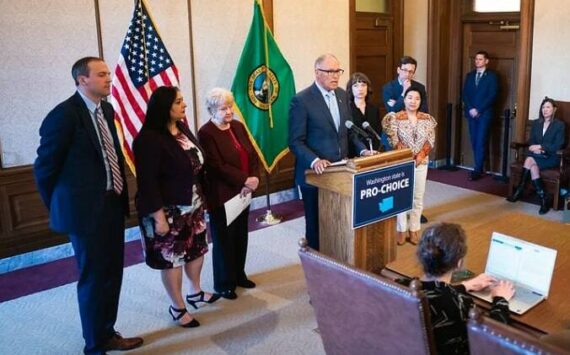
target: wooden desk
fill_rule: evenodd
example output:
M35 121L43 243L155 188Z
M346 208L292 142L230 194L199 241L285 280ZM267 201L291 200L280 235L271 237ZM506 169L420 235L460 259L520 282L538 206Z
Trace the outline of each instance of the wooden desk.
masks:
M570 227L563 224L544 220L537 217L512 212L503 214L497 219L467 229L468 251L465 261L468 269L478 274L484 271L489 248L491 233L495 231L558 250L549 298L521 316L511 313L513 321L521 325L543 333L551 333L570 328ZM415 248L407 247L399 247L397 260L385 266L388 270L409 277L418 277L422 275L422 270L415 256Z

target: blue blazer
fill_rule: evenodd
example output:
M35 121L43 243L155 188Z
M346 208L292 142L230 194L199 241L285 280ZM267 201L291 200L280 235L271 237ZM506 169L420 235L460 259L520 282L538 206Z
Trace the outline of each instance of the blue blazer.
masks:
M475 85L476 70L473 70L466 75L463 90L464 113L467 118L470 118L469 114L469 110L475 107L481 116L483 116L492 114L493 105L498 93L498 79L496 73L490 69L486 69L481 78L478 85Z
M387 112L399 112L405 108L404 103L404 99L402 95L403 86L399 82L397 78L385 84L382 89L383 95L383 102L385 106ZM412 80L411 86L417 88L420 92L422 98L422 102L419 111L426 113L428 113L428 100L426 90L424 85L416 81ZM387 102L392 99L397 101L394 106L390 107Z
M348 146L349 142L354 145L357 153L367 148L355 135L349 133L344 123L351 118L346 92L338 87L335 91L340 114L340 122L339 131L337 132L333 118L323 97L315 83L300 92L292 99L289 112L289 148L296 157L295 172L295 180L298 185L305 186L305 170L310 168L311 163L317 158L324 159L334 162L349 156Z
M56 106L45 118L40 128L40 145L37 150L37 157L34 164L34 174L39 192L45 205L49 211L50 227L57 232L71 234L83 234L93 232L101 215L106 190L107 178L102 151L92 119L85 103L77 91L73 96ZM109 103L102 101L101 106L111 132L124 181L124 186L121 196L126 216L128 214L128 196L123 157L113 120L114 112L112 107Z

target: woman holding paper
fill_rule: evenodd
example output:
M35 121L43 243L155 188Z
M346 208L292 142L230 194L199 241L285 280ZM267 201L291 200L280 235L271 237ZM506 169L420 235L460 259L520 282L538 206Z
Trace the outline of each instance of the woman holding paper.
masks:
M248 241L248 226L249 206L245 207L234 220L230 221L226 213L226 208L231 208L235 212L237 203L226 204L229 200L251 197L251 193L257 189L259 183L258 174L258 158L244 125L240 122L233 119L234 113L233 109L234 99L230 91L220 88L214 88L207 95L206 104L210 119L198 132L198 139L206 154L207 204L210 217L211 232L213 243L213 258L214 288L223 297L229 299L236 299L235 287L252 288L256 286L254 282L249 280L245 272L245 265Z
M200 286L200 277L204 256L208 249L202 189L204 154L195 137L190 131L185 122L185 113L186 105L178 88L174 87L160 87L154 91L150 98L143 127L133 143L138 188L136 202L146 262L151 268L161 270L162 282L172 302L168 312L181 327L196 327L200 325L187 311L181 291L183 270L190 282L190 292L185 299L192 307L197 308L199 303L212 303L219 299L220 295L205 293Z

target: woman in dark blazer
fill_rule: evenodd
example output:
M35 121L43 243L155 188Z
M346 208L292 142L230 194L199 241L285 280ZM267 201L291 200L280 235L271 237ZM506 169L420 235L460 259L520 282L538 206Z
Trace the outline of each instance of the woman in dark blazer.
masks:
M528 141L529 147L522 171L521 178L515 191L506 199L510 202L516 202L522 195L526 183L530 177L537 193L541 200L541 206L539 212L541 215L547 213L550 208L550 198L544 190L543 182L540 176L540 170L556 167L560 164L560 157L556 154L558 150L562 148L564 143L564 139L565 127L563 122L555 118L555 114L557 106L555 101L551 98L545 97L541 104L539 112L539 119L535 120L532 126L530 136Z
M348 96L353 122L357 127L362 128L362 123L367 122L380 136L382 132L381 121L378 107L372 104L370 99L372 94L372 88L370 79L364 74L359 72L355 72L351 76L347 84L346 89ZM373 150L380 151L384 151L381 142L373 136L372 140ZM360 154L354 151L354 147L350 147L350 156L357 156Z
M186 296L187 302L196 309L199 302L214 303L220 295L205 293L200 288L200 275L203 263L204 255L208 249L205 230L203 184L203 152L196 139L185 123L185 111L186 105L178 88L174 87L160 87L154 91L150 98L144 124L139 134L133 142L138 189L136 202L145 254L146 263L152 268L161 270L162 281L172 303L168 312L182 327L197 327L200 323L188 313L181 293L183 268L190 283L190 294Z
M206 174L208 186L206 195L213 242L213 255L214 289L223 297L229 299L236 299L235 287L253 288L256 284L248 278L245 272L245 268L248 240L248 224L249 206L233 222L227 225L224 203L239 194L244 196L256 190L259 182L258 176L258 157L248 137L247 131L242 123L233 119L233 111L234 99L232 93L226 89L216 88L209 92L206 100L207 108L211 118L198 132L199 141L203 148L206 156Z

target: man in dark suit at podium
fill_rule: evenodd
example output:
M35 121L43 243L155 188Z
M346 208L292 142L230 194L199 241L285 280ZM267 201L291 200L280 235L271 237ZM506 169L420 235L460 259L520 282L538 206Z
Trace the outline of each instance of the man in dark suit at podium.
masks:
M312 85L300 92L292 99L289 114L289 146L296 158L295 171L295 182L300 188L304 205L306 226L306 238L310 247L319 250L318 199L318 188L305 183L305 169L311 169L318 174L322 174L327 166L348 156L348 143L353 144L360 155L368 155L372 154L358 138L355 134L350 134L345 126L345 122L351 119L346 92L338 86L338 81L344 70L340 68L339 60L333 54L324 54L317 58L314 65L315 81Z
M483 174L484 163L487 152L489 130L493 116L493 107L498 91L498 80L495 72L487 68L489 61L489 54L485 51L480 51L476 53L474 60L475 69L467 74L465 80L463 90L464 113L468 123L470 138L474 159L474 169L469 175L469 180L478 180Z
M100 58L88 57L79 60L72 66L72 73L77 89L75 94L55 107L44 120L40 129L41 138L34 167L34 173L39 192L49 212L50 226L56 232L69 234L79 269L79 278L77 286L80 316L85 342L84 353L89 354L102 354L110 350L130 350L143 344L142 338L123 338L114 328L117 314L123 271L125 217L128 213L128 197L123 157L113 120L113 107L102 99L110 94L111 74L107 65Z

